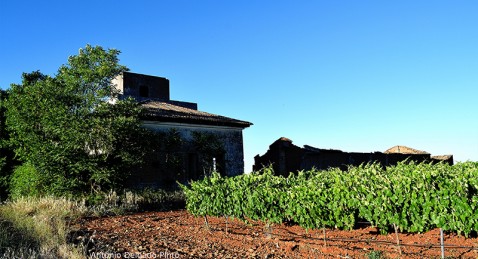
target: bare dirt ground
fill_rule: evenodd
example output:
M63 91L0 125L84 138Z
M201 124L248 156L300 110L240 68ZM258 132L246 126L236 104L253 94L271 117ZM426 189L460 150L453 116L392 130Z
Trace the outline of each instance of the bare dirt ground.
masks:
M87 244L92 257L108 258L368 258L381 251L381 258L441 258L440 233L438 229L421 234L398 233L400 247L397 246L397 237L395 233L380 235L375 227L365 227L350 231L326 229L325 233L326 239L324 243L324 230L305 230L297 226L275 225L269 230L260 222L245 223L241 221L229 219L226 224L226 218L208 217L209 229L205 224L204 218L195 218L184 210L166 212L146 212L132 215L82 219L75 224L78 230L72 238ZM450 258L478 258L478 237L467 238L455 234L445 233L445 257Z

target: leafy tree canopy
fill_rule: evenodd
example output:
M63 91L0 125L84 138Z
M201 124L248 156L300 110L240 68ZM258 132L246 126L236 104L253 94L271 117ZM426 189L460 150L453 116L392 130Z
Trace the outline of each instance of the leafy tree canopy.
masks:
M9 177L11 174L16 161L15 162L13 150L11 148L8 144L8 133L6 129L5 120L5 109L4 102L7 97L7 92L0 89L0 201L5 198L6 198L8 191L7 192L8 187Z
M119 187L134 168L139 165L147 151L144 144L146 131L140 127L139 115L141 111L137 103L131 99L122 100L115 103L108 102L118 94L112 84L112 79L122 72L129 70L124 66L119 64L118 56L120 51L113 49L106 50L101 47L88 45L76 55L68 57L68 63L61 66L55 76L45 75L38 71L23 74L21 84L13 84L8 91L9 95L5 103L6 111L6 126L10 135L9 142L14 148L16 156L23 162L35 168L40 193L68 194Z

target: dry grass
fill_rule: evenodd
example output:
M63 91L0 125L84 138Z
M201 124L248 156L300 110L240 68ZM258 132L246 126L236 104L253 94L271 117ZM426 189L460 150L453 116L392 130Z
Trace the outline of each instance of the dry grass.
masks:
M120 194L113 191L103 194L96 203L85 207L86 199L75 201L67 198L49 197L23 197L0 205L0 259L5 258L87 258L87 252L82 243L78 247L68 242L68 236L72 231L71 222L86 215L100 216L111 215L118 215L130 212L144 210L163 210L172 208L170 204L185 201L182 191L167 192L160 190L146 190L137 191L124 191Z
M20 198L14 201L8 202L0 206L0 220L3 227L0 230L0 257L7 258L85 258L84 253L81 249L67 243L67 236L69 232L69 222L85 214L87 210L85 206L80 203L63 198L45 197L41 198Z

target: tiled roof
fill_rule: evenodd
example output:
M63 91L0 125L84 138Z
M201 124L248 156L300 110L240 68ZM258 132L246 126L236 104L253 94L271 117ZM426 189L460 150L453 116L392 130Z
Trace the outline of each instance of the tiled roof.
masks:
M407 154L430 154L424 151L414 149L409 147L403 146L395 146L389 149L384 152L386 154L394 153Z
M284 141L293 143L291 142L293 141L285 137L281 137L280 139L279 137L279 141Z
M252 123L209 113L197 110L176 105L171 103L159 101L153 101L151 100L140 103L144 109L142 116L142 118L146 120L170 122L188 123L192 124L209 125L227 126L245 128L251 126Z
M432 159L441 160L447 160L452 158L454 156L450 155L438 155L434 156L431 156Z

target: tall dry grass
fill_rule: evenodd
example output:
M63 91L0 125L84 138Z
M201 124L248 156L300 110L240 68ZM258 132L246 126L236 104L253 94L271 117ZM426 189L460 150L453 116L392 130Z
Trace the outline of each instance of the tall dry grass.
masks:
M87 208L81 203L64 198L48 197L37 198L30 197L26 198L21 198L11 201L5 203L0 206L0 237L0 258L84 258L84 252L79 248L67 243L67 239L70 229L69 225L71 221L82 216L87 212Z
M182 191L170 191L143 189L144 190L124 191L120 193L112 191L98 195L93 202L88 202L86 198L79 200L55 197L23 197L0 204L0 259L7 258L87 258L87 252L84 244L76 246L68 242L68 235L73 231L71 222L84 216L103 216L116 215L145 210L168 210L177 208L178 204L184 203L184 195Z

